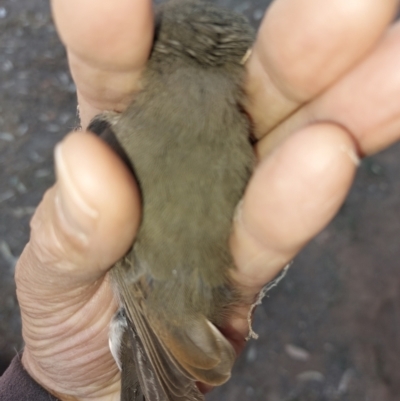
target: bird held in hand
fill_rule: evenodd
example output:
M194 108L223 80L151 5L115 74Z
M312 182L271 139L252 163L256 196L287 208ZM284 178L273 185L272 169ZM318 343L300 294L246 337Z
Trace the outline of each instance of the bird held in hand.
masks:
M106 113L96 117L88 128L104 137L129 165L140 187L142 199L142 220L133 247L110 271L111 281L121 307L112 325L110 338L113 351L122 372L121 401L191 401L204 399L195 382L201 382L214 386L228 381L236 355L232 346L219 330L232 314L235 306L244 303L230 280L230 270L235 267L228 247L234 211L243 194L254 165L254 153L249 139L250 123L242 108L246 98L242 90L244 75L244 58L253 42L254 34L245 17L204 2L189 0L173 0L159 7L156 13L155 36L151 56L141 78L141 88L131 105L122 114Z

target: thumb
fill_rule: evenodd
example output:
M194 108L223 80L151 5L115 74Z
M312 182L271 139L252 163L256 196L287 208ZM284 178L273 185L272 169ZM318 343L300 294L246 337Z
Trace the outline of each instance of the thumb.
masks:
M47 387L66 394L71 383L75 383L76 394L84 394L87 382L80 383L88 372L93 372L93 377L102 378L99 388L105 385L109 374L109 380L115 379L115 371L109 367L114 365L107 347L108 324L117 307L105 276L109 267L124 255L133 241L140 219L140 201L137 187L129 171L112 150L95 135L84 133L74 133L67 136L56 148L55 157L57 180L54 186L46 193L31 222L31 237L16 266L17 294L21 309L24 339L26 344L23 360L25 366L34 378ZM87 355L84 363L76 355Z
M116 155L98 138L91 134L81 133L74 133L69 135L56 147L55 158L57 182L45 195L31 222L31 236L18 264L22 269L35 269L35 285L48 287L49 279L54 286L63 288L96 280L106 272L110 266L126 252L132 242L139 223L140 213L139 199L137 187L129 172ZM68 282L61 281L60 277L69 276ZM24 262L30 260L26 267Z

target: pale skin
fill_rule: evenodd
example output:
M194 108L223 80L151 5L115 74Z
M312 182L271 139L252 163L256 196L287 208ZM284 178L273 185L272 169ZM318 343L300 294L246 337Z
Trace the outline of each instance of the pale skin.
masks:
M359 158L376 152L397 141L400 136L400 84L399 67L400 24L390 25L398 7L396 0L276 0L264 20L247 66L248 73L247 88L251 101L248 110L254 121L258 140L256 147L259 162L234 221L231 246L238 269L232 274L245 295L252 298L331 220L344 200L353 180ZM134 238L140 219L140 198L136 183L123 164L99 139L88 133L72 133L65 138L56 151L57 183L47 191L32 220L31 237L18 263L16 271L17 293L21 308L25 346L22 362L33 378L62 400L119 400L119 373L108 349L108 325L117 307L107 280L107 271L128 249ZM52 4L55 21L61 38L67 49L72 73L77 86L82 126L86 126L93 116L104 110L123 111L138 88L138 79L149 55L153 29L151 3L147 0L54 0ZM239 351L248 332L247 312L245 308L233 317L225 332Z

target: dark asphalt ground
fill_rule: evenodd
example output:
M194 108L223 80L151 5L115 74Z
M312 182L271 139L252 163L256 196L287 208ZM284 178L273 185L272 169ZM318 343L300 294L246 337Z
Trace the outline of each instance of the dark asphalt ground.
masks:
M400 285L399 281L400 191L400 144L363 161L350 194L335 220L297 257L285 280L268 297L257 311L254 328L260 336L259 340L250 342L238 361L231 381L208 396L208 401L337 401L395 401L400 399ZM0 370L4 369L15 354L22 346L20 321L13 280L13 267L29 236L29 220L44 192L54 181L52 154L54 146L76 123L74 86L69 75L64 51L56 35L50 16L47 2L36 0L0 0ZM219 3L242 10L257 26L268 3L264 0L243 1L223 0Z

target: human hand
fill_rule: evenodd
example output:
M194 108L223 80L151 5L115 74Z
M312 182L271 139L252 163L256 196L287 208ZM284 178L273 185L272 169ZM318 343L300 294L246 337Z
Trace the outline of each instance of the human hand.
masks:
M377 134L379 127L388 129L387 115L376 109L376 103L397 106L390 101L396 87L393 58L397 56L392 46L390 63L379 47L373 49L394 13L395 2L359 2L358 7L343 0L322 5L316 0L278 0L266 17L249 63L248 91L252 100L249 110L256 124L256 132L260 140L257 147L260 163L248 187L234 226L232 249L238 267L234 277L247 295L253 298L334 215L344 198L351 183L356 166L358 148L366 152L366 138L374 138L379 145L369 151L375 151L395 140L390 130ZM108 323L116 308L105 274L108 268L126 251L133 239L139 219L139 196L134 182L120 161L96 138L87 134L72 134L61 144L56 157L58 181L48 192L33 218L31 239L19 261L17 272L18 294L21 306L26 347L23 357L24 365L35 379L63 399L81 399L113 400L119 397L118 373L108 350ZM58 29L67 47L73 75L77 86L83 127L97 112L107 109L122 111L132 98L138 78L148 56L152 38L151 10L149 1L136 4L126 0L116 9L114 1L93 2L89 0L57 0L53 5ZM225 332L240 350L248 330L247 310L243 310L241 316L234 318ZM349 134L342 130L344 114L353 121L360 116L360 106L369 107L368 116L374 120ZM366 88L365 76L375 77L382 74L385 80L367 96L362 93ZM363 103L348 104L345 93L360 94ZM338 121L338 123L311 125L310 121ZM314 50L297 45L311 42ZM375 64L359 69L372 58ZM320 71L332 59L334 64ZM390 117L397 111L389 108ZM363 58L362 64L353 68Z
M26 344L22 358L23 365L33 378L61 400L119 400L120 378L118 369L109 351L108 340L109 323L117 308L107 277L106 272L131 246L140 218L140 199L136 184L123 163L103 142L91 134L75 133L68 136L55 151L57 182L45 195L31 222L31 237L16 266L17 293L23 324L23 336ZM102 109L122 110L129 101L136 86L137 78L148 57L153 35L151 2L120 1L120 7L116 9L114 1L90 1L58 0L53 3L55 19L64 39L69 43L68 54L77 86L83 125ZM116 29L109 24L114 20Z

